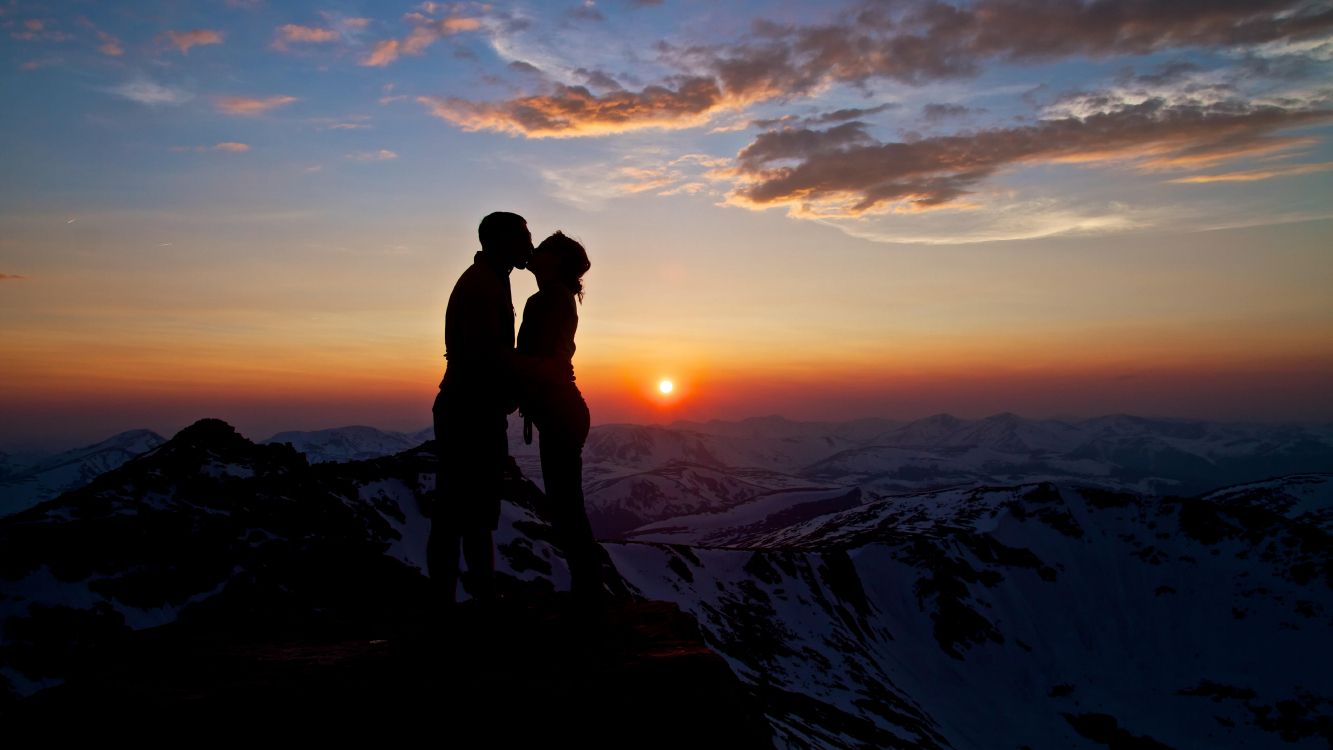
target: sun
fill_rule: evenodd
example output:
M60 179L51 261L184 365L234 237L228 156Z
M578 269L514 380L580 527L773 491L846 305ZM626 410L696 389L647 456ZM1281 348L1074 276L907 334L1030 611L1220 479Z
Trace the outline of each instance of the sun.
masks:
M664 395L672 393L674 387L672 381L668 379L662 379L658 385L658 390Z

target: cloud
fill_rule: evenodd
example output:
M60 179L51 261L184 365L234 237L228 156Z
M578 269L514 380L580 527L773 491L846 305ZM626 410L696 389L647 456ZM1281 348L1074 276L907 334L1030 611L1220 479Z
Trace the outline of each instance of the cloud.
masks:
M594 88L605 89L618 90L623 88L620 83L608 74L603 71L597 70L590 70L583 68L579 68L574 71L576 75L582 76L587 85Z
M722 196L709 182L706 171L730 163L727 159L702 153L690 153L665 161L659 152L649 149L624 153L617 161L586 164L551 166L538 165L536 169L547 185L552 198L582 210L601 210L612 200L649 192L659 196L708 193L714 202Z
M25 41L40 41L63 42L68 41L74 37L67 33L54 28L56 21L49 19L28 19L23 22L20 31L14 31L9 35L15 39ZM12 21L5 26L12 26Z
M346 158L353 161L367 162L392 160L398 158L398 153L385 149L380 149L376 151L364 152L358 152L347 154Z
M22 71L31 71L38 70L42 68L57 65L63 62L63 59L58 57L49 57L26 61L19 66Z
M1266 169L1262 169L1207 175L1197 175L1168 180L1174 184L1201 184L1235 182L1248 182L1259 181L1282 177L1296 176L1333 170L1333 162L1295 165Z
M1230 102L1211 105L1170 105L1154 100L1088 116L1043 120L1027 126L982 130L966 134L931 137L908 142L881 143L870 136L860 123L849 123L825 130L791 128L763 133L739 153L733 175L738 182L728 202L755 209L786 205L791 215L809 217L852 217L864 214L967 206L959 200L977 184L1006 168L1039 163L1131 162L1146 168L1197 166L1239 157L1289 149L1308 140L1276 137L1274 131L1313 124L1333 118L1331 111L1287 109Z
M224 40L222 32L204 29L196 29L188 31L167 31L164 35L170 44L178 49L183 55L188 53L189 49L196 46L201 46L221 44Z
M922 108L922 117L926 122L936 123L953 118L961 118L978 111L963 105L948 103L929 103Z
M296 101L295 97L284 95L275 95L263 98L233 97L219 97L215 99L216 107L221 113L238 116L257 116L277 107L284 106Z
M557 85L550 94L523 97L500 103L479 103L457 98L417 97L417 101L426 106L431 114L468 130L491 130L535 138L597 135L649 128L684 128L702 124L727 103L715 82L708 78L688 78L679 81L675 87L649 86L638 92L619 90L597 95L582 86Z
M605 20L605 16L597 9L595 0L585 0L580 5L568 12L568 15L575 20L599 22Z
M1295 44L1325 37L1333 27L1333 12L1302 0L1257 0L1250 2L1191 0L1157 3L1140 0L984 0L958 6L937 0L906 0L894 3L865 0L828 23L798 26L759 21L749 37L731 44L678 47L662 42L657 49L660 59L690 73L636 93L614 92L598 98L581 86L563 85L553 90L492 103L430 97L422 99L435 115L471 130L492 130L533 137L596 135L647 128L684 128L703 124L717 114L760 102L810 95L834 84L864 87L878 79L920 85L942 79L976 76L992 62L1038 62L1067 58L1139 55L1171 49L1248 49L1271 43ZM362 64L386 64L397 57L387 50ZM679 80L689 81L689 92L683 90Z
M280 50L286 50L289 44L302 43L300 44L311 43L316 44L333 42L340 39L340 34L333 29L303 26L295 24L286 24L276 28L276 35L271 47Z
M1015 201L1007 198L998 201L981 203L976 210L920 213L909 215L894 214L868 219L814 218L819 222L836 228L851 236L870 241L938 246L1035 239L1073 235L1099 235L1128 232L1179 221L1183 218L1163 209L1138 207L1116 202L1098 204L1052 198Z
M242 153L250 151L251 147L248 144L236 142L221 142L212 146L174 147L170 150L177 152L184 152L188 151L199 152L219 152Z
M173 105L180 104L193 98L193 94L184 90L162 85L146 80L136 80L108 89L109 93L143 104L151 106L158 105Z
M417 12L406 14L405 19L414 27L405 39L388 39L377 42L369 54L362 59L361 66L384 67L394 62L403 55L415 56L421 54L434 43L443 37L483 28L481 18L459 15L453 15L440 19L433 19ZM431 3L428 12L433 12L441 6Z
M1210 106L1233 100L1238 96L1237 86L1232 73L1224 70L1200 71L1188 65L1168 64L1155 72L1144 75L1123 77L1113 86L1092 92L1080 91L1063 94L1041 111L1045 118L1074 117L1085 117L1095 114L1119 110L1125 107L1155 100L1171 105Z
M112 35L104 31L98 30L96 34L101 44L97 47L98 51L105 55L116 57L123 55L124 51L123 47L119 39Z
M359 63L363 66L380 67L386 66L398 59L400 55L399 49L400 45L399 41L395 39L388 39L376 43L369 54Z
M367 130L373 127L369 122L371 116L362 114L350 114L336 117L312 117L307 120L321 130Z
M1333 14L1313 9L1303 0L1262 0L1248 3L1181 0L1170 3L1152 3L1139 0L1102 0L1090 3L1079 0L980 0L972 5L956 6L935 0L919 0L897 4L865 2L836 23L817 26L783 26L761 22L755 41L724 47L688 49L677 53L683 62L703 63L713 70L730 93L763 92L804 93L830 82L860 85L874 79L889 79L916 85L938 79L976 75L991 60L1030 62L1085 56L1140 55L1163 49L1195 47L1216 48L1316 37L1333 27Z
M22 280L27 278L22 275L10 274L4 273L0 273L0 280L7 281L18 280Z
M798 125L817 125L833 123L841 123L856 120L891 109L897 108L901 105L894 103L886 103L870 108L845 108L806 117L788 114L779 117L753 120L744 120L714 128L713 132L731 132L752 128L771 129L779 127L794 127Z
M77 24L93 33L100 43L97 48L102 54L113 57L118 57L124 55L124 49L120 40L113 35L100 29L89 19L85 16L79 16L75 19Z
M807 118L806 122L813 124L822 124L855 120L894 108L900 105L892 103L888 103L869 108L845 108Z

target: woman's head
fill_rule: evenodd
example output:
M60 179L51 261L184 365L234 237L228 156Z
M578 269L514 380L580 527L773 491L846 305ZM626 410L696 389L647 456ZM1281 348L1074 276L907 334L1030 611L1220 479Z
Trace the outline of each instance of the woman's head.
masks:
M530 268L540 277L549 273L551 279L561 284L581 300L583 296L582 278L591 267L584 247L579 242L565 235L561 231L557 231L540 243L534 252Z

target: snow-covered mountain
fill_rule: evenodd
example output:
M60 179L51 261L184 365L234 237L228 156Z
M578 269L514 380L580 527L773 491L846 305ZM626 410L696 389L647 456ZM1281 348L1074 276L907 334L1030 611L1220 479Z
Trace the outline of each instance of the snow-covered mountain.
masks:
M1326 474L1309 474L1305 475L1294 475L1230 487L1206 495L1205 499L1216 503L1240 507L1256 507L1280 514L1299 523L1314 526L1333 535L1333 476Z
M855 491L862 499L934 489L1041 481L1074 482L1155 495L1192 495L1234 484L1297 473L1333 471L1333 439L1326 428L1294 426L1236 425L1117 416L1074 422L1024 419L1011 413L976 421L941 414L905 424L871 420L843 424L790 422L776 418L740 422L678 423L670 427L606 425L594 428L584 453L587 506L596 531L605 538L662 538L663 529L674 528L681 542L722 544L729 536L722 515L732 518L739 527L752 526L770 498L779 512L788 506L784 493L813 491L839 498ZM524 469L535 474L535 462ZM707 540L697 532L708 528Z
M1327 669L1333 625L1333 542L1327 528L1333 474L1308 472L1183 499L1070 481L1039 481L876 494L841 485L785 485L758 468L750 474L676 461L662 475L708 491L706 508L643 524L607 548L623 580L641 596L675 603L698 620L705 639L759 701L779 747L1048 748L1326 747L1333 739L1333 672ZM341 623L401 618L427 596L422 570L434 476L429 445L374 460L312 464L288 445L254 445L220 421L204 419L156 449L68 494L0 520L0 677L17 696L52 686L89 651L114 652L127 633L162 624L215 621L239 630L274 621ZM515 473L508 479L496 551L503 589L520 598L567 587L567 571L536 487Z
M1247 425L1114 415L1079 421L1033 420L1007 413L973 421L942 414L906 423L871 418L847 422L798 422L772 416L738 421L676 422L669 426L603 425L592 428L584 452L585 491L590 518L599 537L718 544L760 525L783 525L791 515L781 515L770 524L762 518L766 508L779 515L804 502L800 493L814 493L835 503L853 495L865 503L877 497L934 489L1041 481L1074 482L1155 495L1193 495L1236 484L1299 473L1333 471L1333 433L1328 426ZM409 449L430 437L430 429L414 434L388 433L363 426L308 433L282 433L264 442L289 442L314 462L357 460ZM536 445L523 445L519 419L510 418L509 449L526 476L542 486Z
M356 425L315 431L292 431L280 432L265 440L263 444L289 444L298 451L304 454L311 463L357 461L395 454L417 447L422 443L433 438L433 429L428 428L412 433L386 431L367 426Z
M120 433L95 444L27 462L0 462L0 516L17 512L87 484L100 474L115 468L163 443L165 439L150 430L140 429Z
M1333 740L1333 674L1328 668L1333 623L1333 541L1324 530L1268 509L1274 499L1299 494L1312 511L1327 510L1332 475L1275 482L1216 499L1168 499L1046 483L933 492L882 499L753 536L725 549L637 543L608 544L619 569L644 595L676 602L699 618L709 642L763 698L781 747L1033 748L1138 747L1144 748L1327 747Z

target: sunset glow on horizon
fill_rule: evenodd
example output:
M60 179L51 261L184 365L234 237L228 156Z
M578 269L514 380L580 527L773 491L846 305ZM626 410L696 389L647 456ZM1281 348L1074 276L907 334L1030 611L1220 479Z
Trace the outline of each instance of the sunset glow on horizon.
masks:
M1073 418L1115 413L1258 421L1333 421L1333 21L1300 2L1166 7L1108 0L1100 15L1081 2L1017 3L852 0L844 4L632 2L577 3L141 3L64 6L21 1L0 5L0 61L5 89L0 202L0 448L85 442L139 426L169 433L201 417L225 418L251 437L361 423L399 431L424 428L443 367L443 315L451 287L477 250L476 223L492 210L522 213L537 241L558 229L581 240L591 260L577 334L576 376L596 423L723 419L778 414L794 419L917 418L939 413ZM537 286L528 272L510 277L516 310Z

